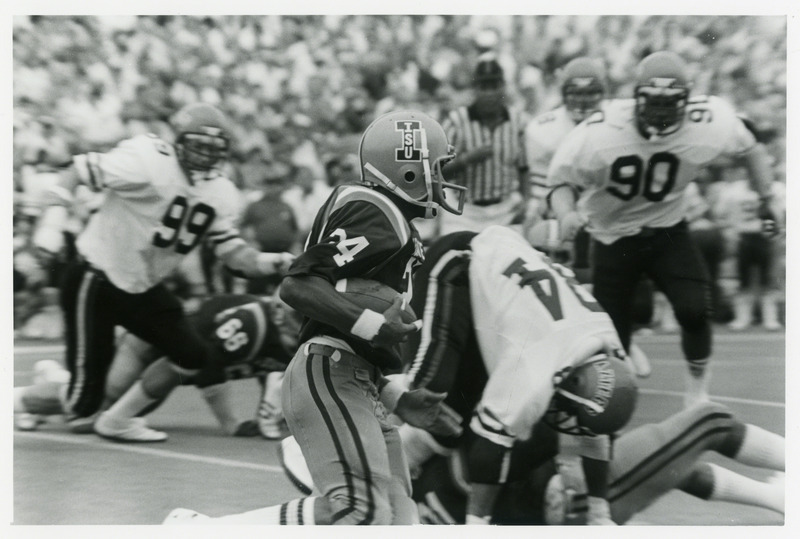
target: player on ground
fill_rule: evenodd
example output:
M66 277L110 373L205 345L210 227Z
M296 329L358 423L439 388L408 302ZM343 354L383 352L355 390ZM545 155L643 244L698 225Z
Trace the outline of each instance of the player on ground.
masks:
M614 442L614 455L610 464L609 499L611 517L616 524L624 524L672 489L680 489L703 500L734 502L784 512L785 440L780 436L739 420L723 405L716 403L700 403L657 424L646 424L622 435ZM529 440L515 445L510 462L510 479L499 495L491 520L495 524L523 525L542 524L560 525L585 522L587 509L585 479L573 460L558 457L557 433L541 422ZM414 485L414 499L418 502L422 522L436 524L465 523L468 494L465 488L469 483L464 449L447 456L435 456L426 463ZM780 472L764 482L738 474L725 467L700 460L708 450L748 466Z
M230 398L230 386L226 381L255 377L260 380L281 375L297 346L298 315L277 297L261 297L249 295L220 295L205 300L197 311L188 317L190 323L211 349L211 362L194 376L175 377L168 360L153 346L126 332L118 337L116 354L107 377L103 409L108 408L142 378L142 383L160 404L177 385L195 385L200 389L223 430L230 435L253 435L260 433L270 440L281 436L275 421L275 397L270 391L273 380L265 380L256 420L242 423L236 417ZM37 363L34 385L15 389L15 414L55 415L64 413L62 400L69 381L69 374L54 361ZM36 428L36 422L28 422L17 427L27 431Z
M231 182L217 171L217 167L227 156L230 144L230 130L224 114L208 104L191 104L178 111L172 120L176 136L174 146L148 134L125 140L107 154L89 153L75 156L72 165L61 176L58 186L51 191L51 202L33 239L38 248L54 253L61 247L63 223L75 189L82 184L106 196L77 240L78 259L67 268L60 295L66 326L66 364L71 376L66 402L73 426L92 424L103 399L105 376L114 356L114 327L120 325L163 351L170 358L172 367L182 375L194 374L208 362L208 349L186 320L179 300L164 286L163 280L174 271L187 254L206 236L214 243L216 253L231 268L249 276L273 274L290 261L289 254L260 253L246 244L234 227L239 193ZM106 422L102 434L128 440L157 440L164 435L147 428L142 418L121 422ZM138 398L145 406L154 400L142 393Z
M661 51L648 56L638 66L633 100L620 100L590 117L568 134L554 156L548 174L551 207L560 223L561 234L568 241L584 223L595 241L591 265L593 269L593 294L612 318L626 350L630 346L633 291L643 273L668 297L682 331L682 350L688 362L686 405L708 398L708 361L712 351L712 337L708 272L690 236L684 217L684 190L697 176L700 168L722 155L739 156L747 162L756 192L762 197L760 215L766 226L773 228L775 219L767 203L772 177L765 149L755 139L729 105L715 96L691 97L686 67L682 59L673 53Z
M464 189L446 183L441 169L454 155L441 126L429 116L415 111L399 111L380 116L364 131L359 148L362 185L338 186L318 213L302 255L298 257L281 286L281 298L306 317L300 336L301 346L287 368L283 388L283 410L292 433L296 437L321 496L299 499L277 506L216 519L220 523L323 524L409 524L417 521L416 507L410 497L410 479L396 427L385 417L396 405L398 416L411 397L421 394L387 383L382 373L400 370L402 363L397 345L419 327L401 320L402 295L410 300L412 272L422 261L422 245L411 218L432 218L442 209L458 214L462 210ZM399 293L393 305L383 313L366 310L337 292L336 283L346 278L367 278L381 282ZM203 517L189 510L174 510L165 522L174 523ZM452 207L444 197L443 187L452 187L459 200Z

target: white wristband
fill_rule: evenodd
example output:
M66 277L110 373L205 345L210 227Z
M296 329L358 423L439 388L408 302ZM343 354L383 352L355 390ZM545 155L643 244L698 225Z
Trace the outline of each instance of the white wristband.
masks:
M350 330L353 335L367 341L372 341L378 333L381 327L386 321L386 320L382 313L378 313L369 309L365 309L356 321Z
M379 399L389 413L393 413L402 394L406 392L407 388L395 381L389 380L383 387L380 392Z
M481 517L474 515L468 514L466 515L465 524L468 525L489 525L489 517Z
M282 253L260 252L256 258L256 265L259 272L263 275L271 275L285 271L285 270L291 262L294 257L288 253Z

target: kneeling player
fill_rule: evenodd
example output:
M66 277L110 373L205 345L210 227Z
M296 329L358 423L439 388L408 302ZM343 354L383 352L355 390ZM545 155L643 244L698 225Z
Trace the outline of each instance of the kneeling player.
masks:
M766 482L750 479L721 466L699 460L704 452L712 451L746 465L781 472L785 471L785 442L782 437L736 419L722 404L705 402L680 412L657 424L644 425L624 434L614 442L614 457L611 462L608 497L613 521L622 525L672 489L678 489L704 500L733 502L766 508L780 513L784 513L784 489L783 472ZM515 445L510 462L509 480L498 497L491 520L494 524L522 525L543 524L572 524L585 522L587 509L586 486L580 469L573 459L558 456L557 433L544 423L538 423L530 440ZM448 457L436 456L426 462L414 484L414 499L418 502L421 522L435 524L465 523L469 482L465 476L464 450L459 450Z
M193 377L179 377L157 350L128 332L119 337L116 355L107 379L104 419L99 434L116 440L145 442L166 440L166 434L150 429L141 421L134 422L134 429L114 430L114 422L130 424L129 419L146 413L163 401L176 386L190 384L199 387L225 432L239 435L254 434L251 422L240 423L233 413L226 381L251 377L266 378L263 396L259 408L258 428L266 438L277 438L280 433L275 421L275 395L271 394L296 345L298 317L276 297L266 298L249 295L223 295L210 298L189 319L213 350L213 362ZM62 412L60 394L68 381L68 374L51 363L35 378L33 386L15 389L15 413L54 415ZM139 405L141 394L146 395L147 401L143 407ZM23 427L34 428L36 423L29 423Z

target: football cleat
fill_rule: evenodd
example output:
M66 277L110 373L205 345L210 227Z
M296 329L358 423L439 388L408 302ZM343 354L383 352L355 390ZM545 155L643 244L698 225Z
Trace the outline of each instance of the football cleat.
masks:
M193 510L182 508L176 508L169 513L162 523L162 525L201 525L205 523L204 521L212 520L208 516Z
M165 441L168 437L166 433L152 429L147 427L145 419L140 417L132 418L114 418L104 411L96 420L94 426L94 432L103 437L114 441L142 443L157 442Z
M293 435L283 439L278 447L280 463L288 478L296 488L306 495L310 495L314 487L314 483L304 457L300 448Z
M74 434L90 434L94 433L94 425L97 418L98 414L94 414L86 417L77 417L67 418L66 423L70 432Z
M42 415L27 413L18 413L14 415L14 424L16 429L20 431L34 431L38 429L39 425L45 421L45 419Z

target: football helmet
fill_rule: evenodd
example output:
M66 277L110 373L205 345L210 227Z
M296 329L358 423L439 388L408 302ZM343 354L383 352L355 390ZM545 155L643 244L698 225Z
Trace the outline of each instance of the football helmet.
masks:
M612 434L626 425L633 413L637 401L638 391L632 370L623 359L621 350L618 354L600 353L589 358L573 368L556 376L556 393L551 404L549 423L557 430L574 433L559 426L566 418L561 421L553 421L553 415L559 412L575 418L577 423L578 433L593 435Z
M175 144L177 158L184 169L194 172L206 172L210 170L227 157L230 146L230 129L227 118L220 110L211 105L203 103L195 103L183 107L174 116L171 123L176 135Z
M411 204L425 208L425 219L435 217L440 208L458 215L462 214L466 191L465 187L446 182L442 170L445 164L455 157L454 149L448 142L445 132L439 123L429 116L419 111L404 110L385 114L373 121L366 129L361 139L358 151L362 183L387 189ZM446 200L445 187L457 198L453 206Z
M571 118L575 123L579 123L595 111L599 110L600 104L606 95L605 71L600 62L587 57L581 57L571 60L564 68L561 87L563 103Z
M676 54L668 51L658 51L644 58L637 67L634 92L636 121L640 131L649 136L655 135L664 136L676 132L683 124L690 91L685 62Z

